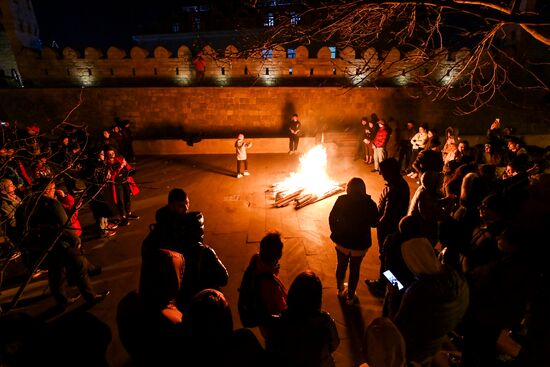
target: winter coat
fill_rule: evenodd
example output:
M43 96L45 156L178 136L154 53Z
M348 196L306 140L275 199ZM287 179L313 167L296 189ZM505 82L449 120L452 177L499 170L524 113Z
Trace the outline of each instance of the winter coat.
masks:
M361 196L347 194L338 197L329 215L329 222L331 233L330 238L337 244L348 249L357 250L364 250L369 249L372 243L371 234L371 228L376 226L379 218L377 206L370 196L366 194Z

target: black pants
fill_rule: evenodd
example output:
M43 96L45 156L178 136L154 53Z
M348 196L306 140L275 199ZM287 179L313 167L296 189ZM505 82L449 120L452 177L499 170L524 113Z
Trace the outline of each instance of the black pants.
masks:
M403 142L400 144L399 153L399 165L401 170L408 170L412 162L411 163L412 151L412 145L408 142Z
M416 172L416 170L414 170L412 166L419 154L421 150L422 149L413 149L409 165L408 166L408 170L412 172Z
M299 141L299 136L294 134L293 134L289 136L289 151L296 151L298 147Z
M117 201L117 206L119 213L120 217L126 217L131 211L131 195L130 188L127 182L120 184L115 184L115 189Z
M94 297L95 293L92 288L88 274L89 262L81 251L73 247L64 248L61 244L57 244L47 258L49 286L52 294L58 304L66 304L67 298L65 287L66 274L68 271L74 279L79 290L85 300L90 300Z
M244 170L247 171L248 171L248 167L247 160L237 160L237 173L240 174L241 172L241 164L244 163Z

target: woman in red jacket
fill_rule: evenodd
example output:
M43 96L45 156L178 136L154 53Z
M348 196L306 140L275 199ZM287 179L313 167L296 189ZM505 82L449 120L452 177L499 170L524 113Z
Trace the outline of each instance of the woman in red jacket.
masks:
M139 193L139 189L132 176L133 169L122 156L116 154L115 150L112 147L106 150L107 156L108 177L110 189L115 203L119 212L120 218L119 226L124 226L129 224L128 219L139 219L139 217L131 212L131 197L136 195Z

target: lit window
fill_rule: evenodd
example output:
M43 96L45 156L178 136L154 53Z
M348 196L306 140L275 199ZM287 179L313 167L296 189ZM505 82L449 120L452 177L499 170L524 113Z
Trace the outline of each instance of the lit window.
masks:
M181 27L180 23L173 23L172 27L172 31L173 33L177 33L180 32Z
M337 58L336 57L337 51L335 46L329 46L330 53L331 55L331 59Z
M275 21L273 13L269 12L271 13L267 13L266 18L264 24L265 27L273 27L275 22Z
M296 49L287 49L287 58L296 58Z
M297 25L300 21L300 16L294 12L290 12L290 21L291 25Z
M262 57L265 59L272 58L273 56L273 50L269 49L271 50L264 50L266 49L262 50Z

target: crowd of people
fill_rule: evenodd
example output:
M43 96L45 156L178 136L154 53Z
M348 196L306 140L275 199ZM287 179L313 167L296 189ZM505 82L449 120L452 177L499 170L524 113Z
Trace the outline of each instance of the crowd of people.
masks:
M548 249L540 240L548 223L548 179L544 172L548 156L539 149L523 146L521 139L504 133L498 120L489 127L486 145L470 148L452 127L446 130L443 145L434 130L408 122L393 157L388 157L385 148L393 131L383 119L362 121L365 158L387 183L377 202L367 193L364 180L355 176L348 183L346 193L337 199L327 219L336 251L336 294L345 310L356 306L361 262L374 241L370 229L376 228L380 259L379 278L364 280L373 296L383 299L383 313L366 328L362 344L363 357L370 367L429 366L445 342L452 342L462 356L462 367L499 366L497 341L505 329L523 346L516 362L518 366L545 365L547 360L549 292L545 262ZM223 292L230 278L226 266L204 239L205 218L201 212L189 210L189 197L182 188L171 189L166 205L159 209L141 248L140 285L119 301L116 318L120 340L134 363L139 365L184 364L192 366L252 366L336 366L332 355L341 343L335 321L323 308L323 285L318 275L304 268L288 288L279 276L284 243L280 232L270 232L261 239L258 252L252 256L239 284L238 315L244 328L234 328L232 311ZM89 283L91 265L80 247L77 209L85 202L90 203L100 235L112 236L117 227L139 218L131 210L131 198L139 192L132 178L130 139L118 141L116 137L129 127L121 122L90 145L77 129L65 129L58 148L50 148L38 132L4 142L2 193L2 223L6 239L24 252L31 267L46 250L50 289L59 306L64 307L76 300L64 292L64 274L67 270L87 303L97 303L106 297L109 291L95 292ZM406 177L419 184L412 196ZM263 344L251 330L259 326ZM71 155L60 163L53 157Z
M353 203L368 199L365 189L345 210L338 209L340 222L363 223L343 230L346 237L340 240L342 230L331 221L332 238L335 242L339 261L344 254L350 262L349 293L340 289L341 281L337 270L338 293L347 296L348 303L352 303L358 274L352 270L355 258L364 254L371 244L370 236L365 235L373 219L379 221L376 225L381 264L378 279L365 280L371 293L384 300L383 314L385 325L393 323L401 335L393 343L403 338L406 360L428 367L446 339L452 334L461 353L461 366L499 366L498 339L506 329L522 347L516 365L544 365L548 363L541 346L548 345L548 335L543 334L540 325L548 325L548 317L540 311L549 305L546 264L547 248L538 240L545 237L545 229L549 224L548 205L550 197L548 175L544 173L550 157L548 149L527 145L509 129L503 128L497 118L488 129L485 143L471 148L452 127L447 128L442 143L436 131L421 123L416 131L414 122L408 122L399 135L399 143L392 157L382 159L373 171L379 171L387 184L379 199L377 213L359 212ZM362 122L362 142L377 150L376 138L386 124L383 120L369 121L365 117ZM405 176L418 186L409 202L410 192ZM383 131L380 140L388 141L387 132ZM336 212L341 196L336 203L331 216ZM371 157L366 155L365 162L370 163ZM348 198L353 197L348 185ZM363 152L370 152L369 146Z
M17 123L3 122L1 127L2 139L0 150L0 238L2 238L0 250L3 261L20 257L34 276L47 272L50 288L58 307L63 309L81 296L69 296L65 290L66 278L76 284L83 298L91 304L101 301L108 295L109 291L95 292L88 277L100 273L101 267L91 264L87 259L81 245L82 228L79 218L79 210L83 204L89 204L96 221L95 231L99 236L113 237L118 226L128 225L130 220L140 219L131 210L132 197L140 191L132 178L133 170L128 160L133 161L132 138L129 121L116 118L113 127L102 131L102 135L94 139L87 134L85 126L77 126L64 122L47 133L41 133L40 127L34 123L22 129Z

